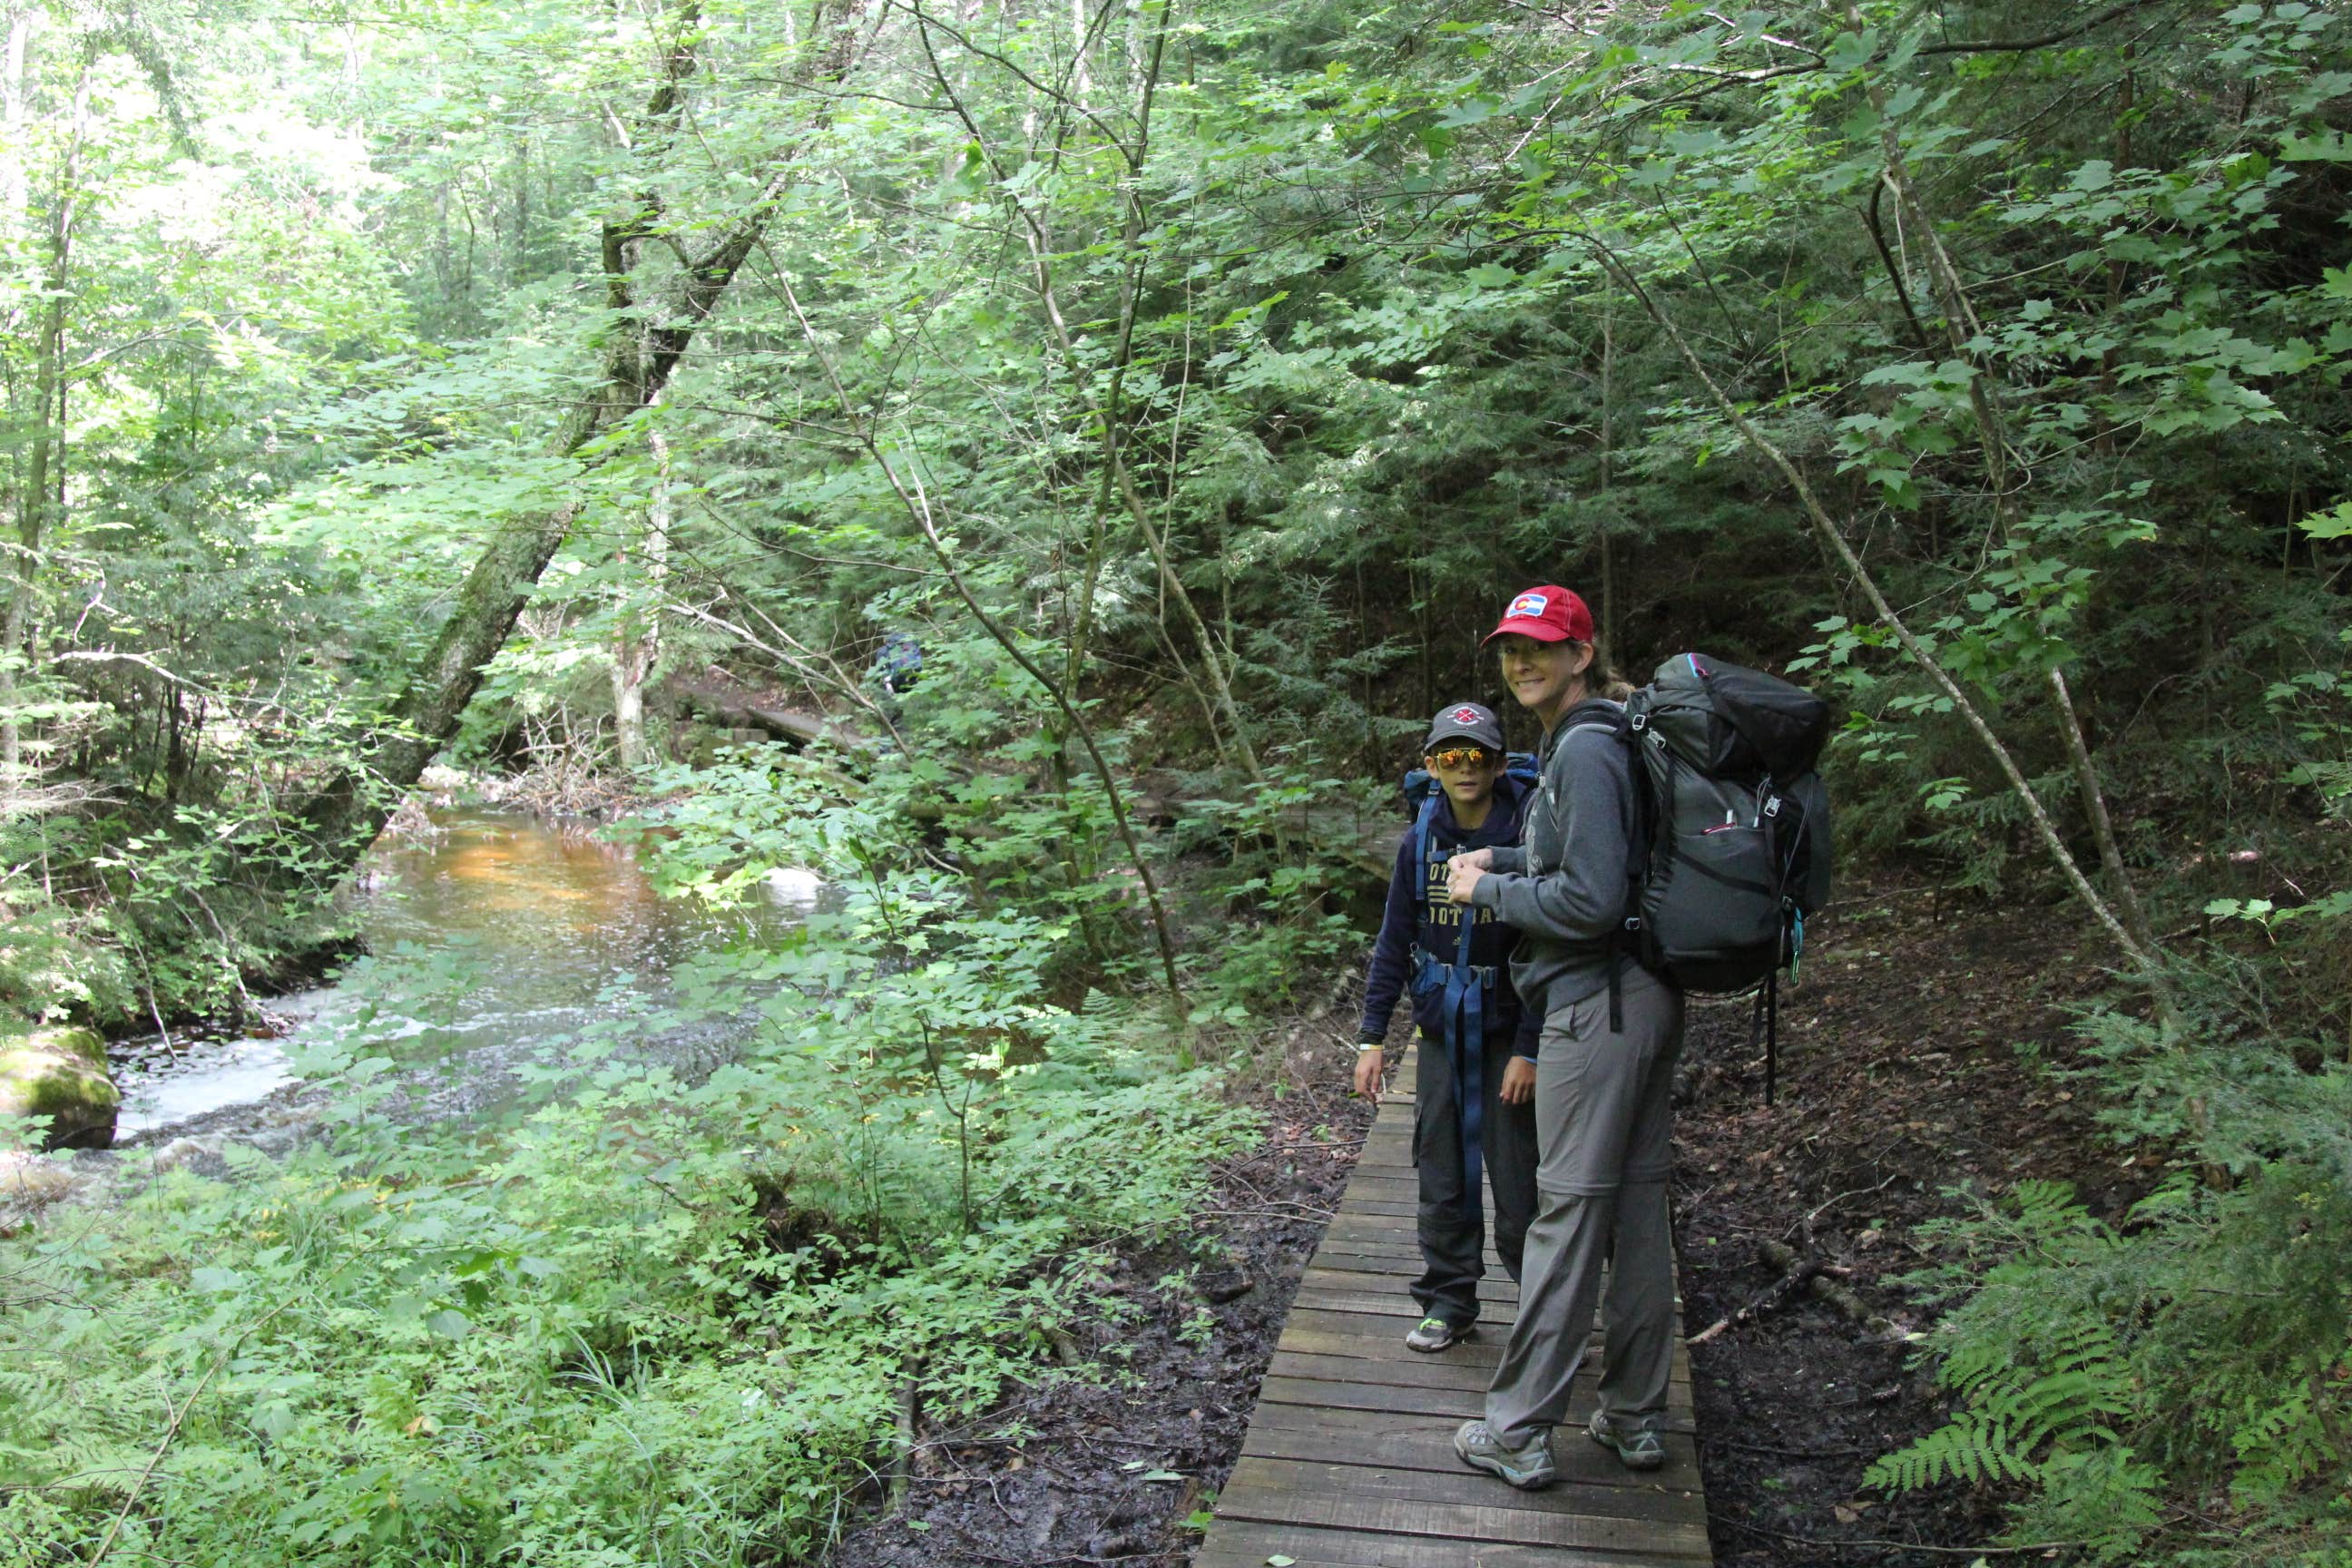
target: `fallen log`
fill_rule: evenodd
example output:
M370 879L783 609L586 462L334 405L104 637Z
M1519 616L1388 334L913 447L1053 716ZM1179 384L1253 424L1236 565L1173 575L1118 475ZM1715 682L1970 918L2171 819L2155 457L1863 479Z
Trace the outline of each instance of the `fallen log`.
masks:
M705 686L686 686L678 693L688 709L730 730L756 730L803 745L823 739L851 746L870 745L871 739L841 717L827 715L813 715L742 702Z
M1690 1337L1687 1342L1694 1345L1708 1342L1730 1328L1757 1321L1801 1292L1827 1305L1854 1325L1874 1332L1891 1328L1888 1320L1872 1310L1853 1290L1839 1281L1851 1271L1820 1259L1804 1258L1784 1244L1769 1239L1759 1246L1759 1258L1781 1273L1773 1286L1751 1302Z

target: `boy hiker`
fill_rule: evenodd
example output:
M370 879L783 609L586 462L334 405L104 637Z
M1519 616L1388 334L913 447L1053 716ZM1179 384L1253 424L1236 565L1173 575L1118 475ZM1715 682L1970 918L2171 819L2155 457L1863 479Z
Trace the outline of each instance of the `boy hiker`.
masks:
M1390 1015L1408 982L1420 1036L1413 1146L1419 1182L1417 1231L1424 1268L1411 1289L1424 1315L1405 1341L1415 1352L1438 1352L1469 1335L1478 1314L1477 1287L1483 1273L1482 1163L1493 1184L1496 1248L1515 1283L1536 1198L1533 1097L1537 1019L1525 1020L1507 969L1517 934L1491 914L1445 899L1446 861L1458 853L1517 845L1532 784L1507 772L1501 727L1491 710L1471 702L1447 707L1433 722L1423 752L1431 784L1408 781L1408 799L1420 788L1415 823L1399 846L1381 931L1369 967L1354 1085L1360 1094L1378 1094Z

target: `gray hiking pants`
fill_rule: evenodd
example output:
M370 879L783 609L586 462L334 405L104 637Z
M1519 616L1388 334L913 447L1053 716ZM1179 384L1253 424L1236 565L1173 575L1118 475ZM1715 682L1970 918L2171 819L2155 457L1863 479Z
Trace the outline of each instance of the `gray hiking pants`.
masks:
M1671 1167L1672 1079L1683 1028L1683 996L1631 963L1622 978L1622 1030L1612 1030L1607 990L1549 1014L1543 1028L1536 1088L1538 1207L1525 1245L1518 1315L1486 1397L1486 1420L1498 1440L1516 1447L1568 1419L1570 1387L1581 1364L1598 1306L1602 1311L1604 1340L1599 1407L1626 1426L1657 1424L1665 1408L1673 1353L1673 1260L1667 1186Z
M1424 1316L1438 1317L1458 1328L1475 1322L1479 1314L1478 1288L1484 1270L1485 1227L1465 1192L1455 1069L1442 1042L1423 1037L1417 1058L1413 1151L1418 1177L1417 1234L1424 1268L1410 1288ZM1523 1243L1537 1201L1535 1112L1532 1104L1508 1105L1498 1099L1502 1077L1513 1056L1510 1030L1488 1029L1482 1058L1482 1154L1496 1251L1515 1283L1521 1275Z

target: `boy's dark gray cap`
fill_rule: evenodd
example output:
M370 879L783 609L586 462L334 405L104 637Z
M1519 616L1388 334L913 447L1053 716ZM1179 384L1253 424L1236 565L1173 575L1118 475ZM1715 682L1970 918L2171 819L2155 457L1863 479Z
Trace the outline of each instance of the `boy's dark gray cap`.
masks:
M1505 749L1502 727L1493 712L1481 705L1466 702L1449 706L1441 711L1433 721L1424 745L1424 751L1433 750L1445 740L1457 737L1468 739L1494 752L1502 752Z

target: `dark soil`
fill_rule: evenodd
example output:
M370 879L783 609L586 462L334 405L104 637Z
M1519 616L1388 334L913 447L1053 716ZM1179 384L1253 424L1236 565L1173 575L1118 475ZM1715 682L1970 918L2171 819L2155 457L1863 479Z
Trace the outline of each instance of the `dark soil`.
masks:
M1115 1563L1139 1568L1181 1568L1200 1537L1185 1521L1210 1505L1233 1467L1299 1276L1338 1201L1371 1118L1371 1105L1343 1091L1351 1052L1343 1023L1315 1023L1291 1030L1285 1068L1253 1096L1267 1120L1267 1137L1254 1152L1221 1166L1212 1202L1193 1217L1191 1235L1157 1247L1126 1248L1116 1259L1108 1310L1062 1345L1063 1359L1087 1373L1024 1391L980 1421L953 1431L922 1429L904 1484L904 1507L856 1528L826 1560L836 1568L968 1568Z
M1985 1543L1998 1528L1994 1496L1955 1485L1892 1500L1861 1487L1867 1464L1941 1424L1946 1404L1914 1352L1937 1309L1894 1281L1923 1262L1916 1228L2030 1177L2070 1181L2097 1207L2111 1213L2153 1186L2162 1169L2099 1140L2084 1105L2030 1059L2069 1053L2066 1006L2095 988L2099 942L2068 907L2001 911L1948 909L1930 888L1860 889L1813 926L1799 987L1783 993L1778 1105L1763 1106L1763 1066L1745 1005L1693 1005L1688 1052L1698 1067L1678 1123L1676 1208L1686 1331L1694 1335L1769 1295L1784 1273L1764 1256L1776 1243L1846 1290L1864 1321L1805 1291L1691 1347L1701 1454L1717 1562L1726 1568L1809 1568L1824 1563L1951 1563L1950 1548Z

